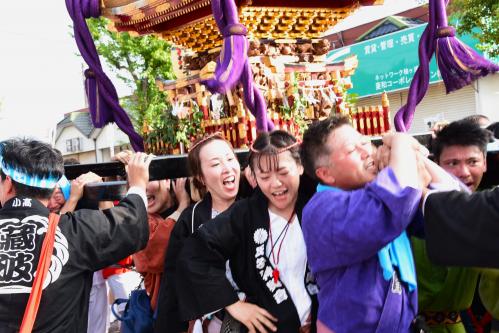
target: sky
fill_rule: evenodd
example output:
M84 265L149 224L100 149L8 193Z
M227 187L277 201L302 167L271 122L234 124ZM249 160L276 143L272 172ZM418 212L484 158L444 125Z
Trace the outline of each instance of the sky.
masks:
M86 66L79 56L75 41L71 36L70 19L63 0L29 1L9 1L1 0L0 5L0 140L15 136L27 136L49 141L49 133L63 117L65 113L84 108L85 102L82 71ZM381 6L363 8L349 20L354 22L346 24L360 24L402 11L421 3L424 0L385 0L385 5ZM130 90L111 75L109 76L115 82L120 96L129 94Z

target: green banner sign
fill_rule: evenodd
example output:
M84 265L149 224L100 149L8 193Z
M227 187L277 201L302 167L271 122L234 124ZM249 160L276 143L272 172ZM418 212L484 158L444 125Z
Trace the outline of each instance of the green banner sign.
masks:
M338 49L330 51L327 56L327 62L334 62L342 60L347 57L353 55L357 55L359 63L354 75L352 77L353 88L349 90L349 93L354 93L362 97L379 94L379 93L399 90L408 88L419 64L418 55L418 48L419 40L427 24L424 24L419 26L402 30ZM442 80L436 64L435 57L433 57L430 64L430 83L438 82ZM460 40L472 47L478 42L469 36L459 36Z

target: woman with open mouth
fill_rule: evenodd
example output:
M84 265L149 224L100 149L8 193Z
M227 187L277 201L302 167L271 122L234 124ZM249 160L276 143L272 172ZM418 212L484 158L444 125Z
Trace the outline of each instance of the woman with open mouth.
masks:
M176 281L176 265L177 259L186 239L190 237L199 227L229 208L235 202L239 187L241 169L231 144L224 139L220 133L216 133L207 136L197 141L191 146L188 156L188 163L194 187L202 194L202 199L184 210L177 221L171 234L165 260L165 268L159 294L157 316L155 323L155 332L188 332L189 321L180 321L177 295L185 297L177 292ZM214 315L207 325L210 332L220 331L221 320ZM190 319L200 318L206 313L201 313L198 317ZM195 322L191 321L190 332ZM224 272L226 272L226 263L224 263ZM238 286L233 285L232 290Z
M223 309L232 317L225 315L223 329L228 321L239 322L239 332L315 332L313 325L317 311L316 294L318 290L314 280L308 269L305 244L300 224L302 208L306 201L299 194L300 177L303 172L299 154L299 143L289 132L275 131L271 133L261 133L250 148L249 165L256 179L258 187L250 198L240 200L201 228L186 241L177 261L177 292L179 296L180 316L184 319L196 318L201 315ZM225 274L225 263L228 259L233 278L239 288L246 296L244 300L240 299Z

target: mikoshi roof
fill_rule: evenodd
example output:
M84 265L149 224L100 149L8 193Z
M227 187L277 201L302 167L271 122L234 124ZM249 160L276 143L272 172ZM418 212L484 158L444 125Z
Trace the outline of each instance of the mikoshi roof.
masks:
M185 47L197 52L209 50L222 45L222 38L212 15L211 0L102 0L102 14L112 20L115 29L119 31L128 31L143 34L154 33L179 46ZM268 38L272 39L317 38L340 21L349 15L360 6L380 4L382 0L278 0L274 1L262 0L236 0L238 8L240 23L248 28L248 38L253 39Z

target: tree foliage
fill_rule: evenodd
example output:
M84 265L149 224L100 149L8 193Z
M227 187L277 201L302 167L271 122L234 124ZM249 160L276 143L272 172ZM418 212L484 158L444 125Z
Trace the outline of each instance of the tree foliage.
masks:
M86 20L95 43L98 52L114 70L118 78L132 88L133 94L122 99L122 104L130 115L137 131L144 136L144 122L155 131L159 131L166 136L165 141L170 142L174 141L175 135L173 128L164 128L168 125L174 126L176 121L170 112L166 112L170 106L168 106L166 93L160 90L155 83L157 79L174 79L171 60L171 46L165 41L153 35L133 36L126 32L116 32L108 29L109 20L103 18Z
M452 18L457 21L457 29L459 33L468 33L480 41L477 48L486 53L491 58L499 57L499 2L496 0L451 0L449 8L452 13Z

